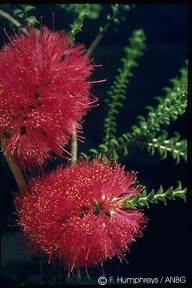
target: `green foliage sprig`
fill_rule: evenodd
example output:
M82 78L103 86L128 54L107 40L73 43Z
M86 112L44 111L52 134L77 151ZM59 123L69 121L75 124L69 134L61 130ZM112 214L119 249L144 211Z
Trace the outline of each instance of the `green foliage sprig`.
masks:
M164 131L162 135L157 135L160 130L162 125L166 126L170 124L170 122L176 120L179 115L183 115L185 113L187 105L187 78L188 72L187 61L186 65L180 70L181 76L170 80L173 84L172 88L167 87L162 89L167 93L164 97L156 97L159 103L156 108L149 106L145 107L150 111L145 119L141 114L138 118L140 120L139 125L132 126L132 132L124 133L118 138L115 137L116 127L116 116L118 112L116 107L120 107L121 105L120 99L124 99L124 93L121 97L122 90L125 94L125 85L118 84L120 88L114 98L110 91L111 98L114 103L109 101L109 107L112 112L108 112L104 125L106 131L105 142L99 145L97 149L89 149L90 152L95 155L102 154L105 161L113 156L113 159L118 160L122 150L124 157L128 155L130 145L134 145L136 147L148 147L148 150L153 156L155 148L165 160L168 151L176 161L178 164L181 158L186 161L187 155L187 143L185 139L179 141L179 136L177 132L171 139L165 139L166 133ZM84 153L80 154L85 158L89 157ZM116 89L117 85L115 81L113 85ZM119 71L123 73L120 69Z
M135 5L133 4L112 4L111 7L111 13L107 15L107 24L104 26L100 26L99 30L102 34L106 33L109 27L110 26L115 24L116 25L120 24L120 22L124 20L124 17L122 16L122 12L126 10L128 11L135 7Z
M180 70L181 76L170 80L172 83L172 87L167 87L163 89L167 94L163 97L155 97L159 103L156 108L149 106L146 107L149 111L147 118L145 118L142 116L137 116L140 121L138 126L136 125L132 126L132 136L147 136L151 139L154 138L161 128L161 125L169 125L171 121L173 121L177 119L179 115L183 115L185 113L187 105L187 73L188 75L187 64Z
M136 6L133 4L128 5L126 4L112 4L111 6L110 4L111 12L110 14L107 14L106 19L107 20L105 25L99 27L99 32L87 51L87 55L90 56L94 51L108 30L110 26L114 26L113 27L116 31L117 25L118 25L125 19L123 15L123 12L127 10L130 10Z
M89 14L87 16L88 19L92 19L94 20L99 18L100 12L102 10L103 6L102 4L93 4L89 5ZM79 9L80 9L82 4L76 4L78 3L72 4L68 4L70 3L66 4L62 3L63 4L54 4L56 5L63 9L65 9L67 11L75 13L79 13Z
M176 189L173 189L172 185L171 187L169 187L165 192L162 186L161 185L159 189L155 194L154 189L149 193L145 190L140 194L134 195L129 196L123 203L125 208L133 208L133 209L146 207L149 208L149 203L157 204L159 202L163 202L166 206L166 200L175 200L175 198L180 198L186 201L186 193L187 189L185 188L183 189L180 182L178 182L178 185Z
M107 93L107 97L106 101L108 108L108 112L104 124L104 132L105 134L103 143L109 147L110 147L110 141L116 137L116 116L118 113L118 108L123 107L122 100L125 100L126 98L127 87L129 82L129 77L134 75L130 72L133 68L138 66L136 61L138 57L143 55L143 51L145 47L145 40L146 40L144 32L141 28L140 30L135 30L132 35L129 39L130 46L129 46L124 49L126 54L121 60L122 64L122 68L118 69L117 75L112 85Z
M24 24L28 23L27 24L35 26L37 24L39 24L39 22L34 15L30 15L32 10L35 10L36 8L36 7L26 4L20 4L20 8L19 9L15 9L13 12L14 15L21 19L26 23ZM21 28L23 28L22 25Z
M135 147L141 147L150 146L151 150L148 150L153 153L152 144L157 137L156 136L160 130L162 125L166 126L170 124L170 122L176 120L179 115L183 115L185 113L187 105L187 76L188 72L187 61L186 65L180 70L181 76L170 80L173 84L172 88L167 87L162 89L167 93L164 98L156 97L159 103L155 108L149 106L145 107L149 110L148 116L145 118L142 116L137 116L140 121L139 126L132 126L132 132L125 133L118 138L114 138L110 140L108 145L104 144L99 145L99 149L98 153L104 153L104 158L108 158L112 155L117 161L123 149L123 155L126 156L128 155L129 148L132 144ZM166 148L158 146L162 154L161 156L166 157L168 150L178 164L181 158L185 160L187 156L186 145L186 140L182 140L181 142L177 143L179 139L177 134L174 135L176 136L171 139L167 139L168 142L164 139L159 136L159 144L165 140Z
M74 42L76 34L82 31L83 23L85 18L89 16L91 4L79 4L78 7L78 15L74 21L73 24L70 25L71 29L71 31L69 33L70 37L72 41L73 42ZM73 4L76 5L78 4Z
M187 161L187 140L185 139L180 140L180 134L177 132L173 133L175 134L175 136L169 139L167 137L167 133L166 131L162 131L164 132L159 136L157 138L153 138L152 141L147 143L148 147L148 150L153 156L155 152L155 150L158 151L161 157L161 159L165 159L167 158L167 154L170 153L174 160L175 159L176 160L176 164L178 164L182 158L185 161Z

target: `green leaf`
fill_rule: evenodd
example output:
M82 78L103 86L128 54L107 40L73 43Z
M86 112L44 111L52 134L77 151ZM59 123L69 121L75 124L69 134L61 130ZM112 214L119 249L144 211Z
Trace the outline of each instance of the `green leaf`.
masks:
M118 141L117 140L113 138L113 139L110 140L110 143L112 143L118 146Z
M90 158L86 155L88 154L86 154L82 152L81 151L80 155L87 160Z
M149 205L146 199L142 198L143 199L140 199L138 204L140 204L138 205L142 207L143 206L147 206L145 207L149 208Z
M114 160L118 160L119 158L119 157L116 151L114 149L113 151L113 158Z
M185 203L186 201L186 196L183 192L177 191L179 192L175 192L174 195L176 197L178 197L184 200Z
M69 33L70 36L72 41L74 42L77 34L82 31L82 30L84 19L88 17L91 5L89 4L82 4L78 6L78 11L77 9L78 15L74 21L73 24L70 25L71 29L71 31Z
M27 12L31 10L35 10L36 8L33 6L28 5L24 7L25 12Z
M16 15L23 13L23 11L19 9L15 9L13 12L14 16L18 16Z
M104 150L105 153L106 151L107 153L108 149L107 145L103 144L100 144L99 147L100 148Z
M125 145L124 148L124 154L123 152L124 156L126 156L128 155L128 149Z
M170 200L174 200L173 191L172 187L170 187L165 193L166 197Z
M147 196L147 200L150 201L154 199L154 191L152 190Z
M160 187L156 194L156 195L163 194L163 189L161 185L160 186Z
M33 16L29 16L31 17L27 17L26 20L27 22L33 25L37 24L38 23L40 22L35 18L37 17Z
M17 18L18 17L22 19L24 18L24 13L19 13L21 14L17 14Z
M160 201L164 202L165 206L166 204L166 200L164 195L157 194L159 195L155 195L155 199L156 201Z
M97 150L92 148L93 149L88 150L92 153L98 155L99 154Z

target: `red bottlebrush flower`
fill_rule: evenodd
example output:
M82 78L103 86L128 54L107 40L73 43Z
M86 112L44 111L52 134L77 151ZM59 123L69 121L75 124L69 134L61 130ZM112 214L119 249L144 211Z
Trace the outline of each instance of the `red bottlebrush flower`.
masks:
M85 50L83 45L70 46L70 38L63 32L51 32L45 26L39 33L33 28L29 28L27 35L21 35L11 38L11 43L3 47L0 53L0 99L1 103L0 114L0 134L6 140L5 151L14 154L20 165L28 166L41 165L48 156L53 152L57 154L62 154L62 147L68 143L70 136L74 134L74 127L79 130L81 127L81 121L82 117L91 106L90 92L91 84L88 79L94 67L90 62L85 54Z
M26 188L17 195L15 203L16 205L20 225L28 237L33 248L44 252L50 256L55 255L61 259L68 268L70 273L74 268L81 267L90 267L96 264L102 264L106 259L115 256L121 260L124 258L123 253L129 249L130 245L137 237L142 236L142 229L145 227L146 219L144 215L141 211L134 209L125 209L122 201L130 195L134 195L140 193L143 187L136 184L136 175L133 171L126 173L117 163L103 164L99 159L95 162L82 162L64 169L60 168L41 179L33 179L30 184L30 188Z

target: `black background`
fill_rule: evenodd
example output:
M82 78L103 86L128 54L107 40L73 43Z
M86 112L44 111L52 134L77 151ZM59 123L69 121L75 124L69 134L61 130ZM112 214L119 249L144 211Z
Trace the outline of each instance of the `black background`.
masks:
M137 4L134 10L125 13L126 20L118 26L116 33L112 27L92 55L95 64L102 64L102 67L96 69L92 77L93 80L108 79L105 83L94 84L91 92L99 98L99 106L87 113L83 127L85 139L84 143L79 143L80 150L85 152L101 143L103 135L103 123L107 110L104 100L107 92L116 74L116 70L120 65L120 59L124 54L123 47L127 45L129 37L134 29L144 29L147 40L147 47L143 57L139 58L139 67L134 69L134 76L131 80L127 92L127 98L125 102L125 107L121 110L117 120L118 128L118 135L128 132L131 126L137 123L136 116L140 114L146 116L147 112L144 107L148 105L154 105L158 102L153 97L165 95L162 88L170 85L169 79L179 76L178 70L183 66L188 56L188 4ZM115 259L104 264L105 276L140 277L183 276L188 277L189 273L188 213L186 204L182 200L168 201L167 207L162 204L152 205L145 212L149 220L148 225L143 237L133 244L131 248L131 253L127 254L128 265ZM17 189L15 182L3 156L1 163L2 173L2 199L1 203L2 235L2 265L3 283L27 283L33 281L37 271L26 249L22 234L14 225L15 219L12 191ZM158 154L151 156L145 151L137 150L126 158L121 158L120 162L126 165L127 170L132 169L139 172L138 177L140 182L146 186L149 191L153 188L158 189L160 184L166 188L177 185L177 181L181 181L183 186L187 186L187 164L182 160L178 166L171 157L161 161ZM35 15L38 19L43 15L43 24L52 29L52 13L55 12L55 30L64 29L68 31L73 20L74 16L51 4L35 4L36 8ZM105 3L100 20L94 21L89 19L85 20L83 32L77 35L76 42L84 43L87 49L97 34L99 26L105 23L106 14L110 11L109 5ZM187 137L187 116L183 115L168 127L169 137L173 136L174 131L178 131L183 139ZM93 279L86 283L93 283L102 274L99 269L90 269L90 275ZM4 19L0 19L1 31L5 28L10 35L12 30ZM2 44L8 42L6 36L2 35ZM11 13L17 5L12 5L7 11Z

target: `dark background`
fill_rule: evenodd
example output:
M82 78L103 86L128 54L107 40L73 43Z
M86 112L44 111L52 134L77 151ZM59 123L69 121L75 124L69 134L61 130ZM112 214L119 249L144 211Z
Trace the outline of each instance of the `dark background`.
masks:
M137 4L134 10L125 13L125 21L120 24L116 32L111 27L92 57L96 64L103 64L97 69L92 77L93 80L108 79L105 83L94 84L92 92L99 100L99 106L91 110L84 119L83 130L85 138L84 143L79 143L80 150L85 152L101 143L103 135L103 123L107 110L104 100L107 92L116 74L116 70L120 65L120 58L124 56L123 47L127 45L129 37L134 29L144 29L147 40L147 47L143 57L139 58L139 67L134 69L134 74L127 90L127 98L125 102L125 107L121 110L117 120L119 135L128 132L131 126L137 123L136 116L140 114L145 116L147 113L144 107L148 105L156 105L155 96L164 96L162 88L170 85L169 79L179 76L178 70L183 66L188 56L188 4ZM148 225L143 237L131 246L131 253L127 255L128 265L115 259L104 264L106 276L133 277L189 276L189 246L188 215L187 206L182 200L168 201L167 207L162 204L152 205L145 212L149 220ZM1 266L4 284L38 283L39 271L33 258L27 250L22 233L15 227L15 218L12 192L17 189L16 184L3 156L1 164L2 173L1 192L2 246ZM182 160L178 166L171 157L161 161L158 153L152 156L145 151L137 150L126 158L121 158L120 162L126 165L127 170L132 169L139 172L138 177L140 182L146 186L149 191L153 188L157 190L161 184L165 189L171 186L177 187L177 181L181 181L183 186L187 186L187 164ZM37 7L34 13L38 20L43 15L43 24L52 29L52 13L55 12L55 30L64 29L69 32L74 15L63 10L52 4L33 4ZM77 35L76 42L84 43L87 49L97 35L99 26L105 24L106 15L110 10L110 6L105 4L99 20L94 21L89 19L85 20L83 32ZM168 129L171 138L176 130L181 134L181 138L187 138L187 116L185 115L170 125ZM90 269L90 275L92 279L86 283L97 283L97 279L102 273L97 269ZM1 32L5 26L8 34L12 34L12 30L6 20L0 18ZM10 13L17 7L13 4L5 10ZM6 36L2 34L1 45L8 42ZM0 5L0 9L4 9L4 5Z

